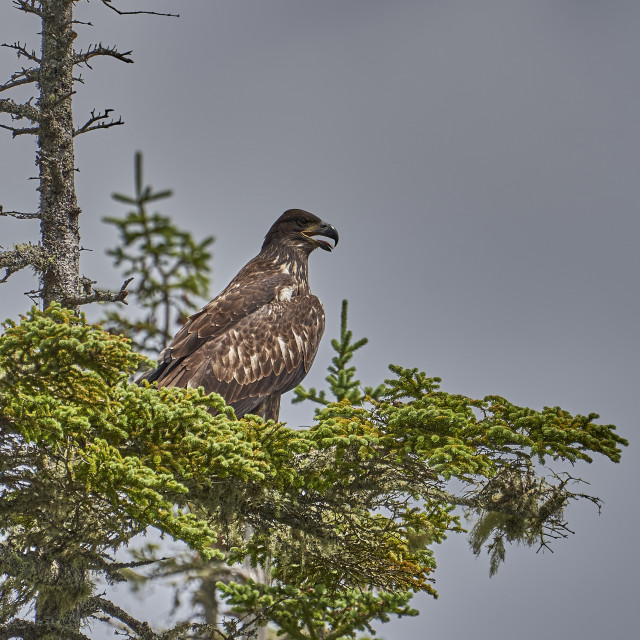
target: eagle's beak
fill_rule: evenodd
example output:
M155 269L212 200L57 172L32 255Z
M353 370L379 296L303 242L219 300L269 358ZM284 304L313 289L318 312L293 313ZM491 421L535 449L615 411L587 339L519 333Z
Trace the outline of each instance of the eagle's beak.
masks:
M322 221L316 224L311 228L303 232L303 235L313 240L316 245L322 249L328 251L332 251L338 243L339 237L337 230L331 225ZM334 240L334 244L332 245L328 242L316 238L315 236L324 236Z

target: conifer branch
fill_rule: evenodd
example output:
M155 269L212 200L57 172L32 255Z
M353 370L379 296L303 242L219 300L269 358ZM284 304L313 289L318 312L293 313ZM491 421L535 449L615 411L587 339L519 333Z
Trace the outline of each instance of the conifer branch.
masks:
M91 111L91 117L80 127L74 130L73 135L74 137L87 132L102 129L106 129L114 126L123 125L124 122L120 116L117 120L111 119L110 121L106 122L110 115L113 109L107 108L104 112L98 113L94 110Z
M143 350L157 353L167 345L172 336L172 321L185 318L198 308L191 296L206 298L208 289L210 268L208 264L211 254L208 248L214 237L205 237L198 243L190 233L179 228L168 217L158 213L148 214L147 206L172 196L172 190L155 191L150 185L144 185L142 153L136 152L134 162L134 195L113 194L113 198L119 202L136 207L125 218L107 217L102 220L116 226L121 234L120 246L107 252L115 259L115 266L126 266L122 273L126 277L134 275L138 278L134 293L137 303L145 310L145 318L135 318L112 311L107 311L102 323L108 330L127 335L137 347Z

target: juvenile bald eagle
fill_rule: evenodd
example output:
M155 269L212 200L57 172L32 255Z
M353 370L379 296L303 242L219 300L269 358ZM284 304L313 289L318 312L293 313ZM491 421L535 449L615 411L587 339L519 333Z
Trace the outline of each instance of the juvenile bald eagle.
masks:
M315 357L324 330L325 320L323 307L319 299L311 294L308 281L308 257L316 247L330 252L338 242L338 234L335 228L312 214L298 209L291 209L280 216L268 231L259 254L243 267L221 294L189 318L168 347L160 353L157 367L142 377L163 387L204 387L205 392L218 392L240 417L249 412L261 414L265 419L278 419L280 395L296 387L308 372ZM323 236L334 240L334 245L317 237Z

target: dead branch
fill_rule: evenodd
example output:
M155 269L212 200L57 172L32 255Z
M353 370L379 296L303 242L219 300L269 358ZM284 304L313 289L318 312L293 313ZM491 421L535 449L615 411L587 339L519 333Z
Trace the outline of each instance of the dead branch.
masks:
M110 0L101 0L103 5L115 12L119 15L153 15L169 17L179 17L179 14L163 13L152 11L146 11L142 10L134 11L124 11L120 10L112 5Z
M98 568L108 574L120 571L124 569L132 569L142 567L161 562L164 562L170 559L169 557L162 557L126 562L108 562L95 560L92 569Z
M0 46L12 49L16 51L18 58L21 56L39 64L41 63L41 60L36 54L34 49L30 52L26 49L26 45L21 45L19 41L12 44L1 44Z
M120 116L117 120L111 119L110 121L106 122L113 110L109 108L102 113L98 113L94 110L91 111L91 116L85 124L74 130L73 135L74 137L87 132L100 129L106 129L114 126L123 125L124 122Z
M0 283L5 283L12 274L26 267L32 267L38 271L43 271L45 267L47 260L45 252L41 244L34 245L30 244L23 244L15 245L12 250L0 252L0 268L5 268L5 274Z
M37 289L39 290L33 290L25 292L23 293L28 297L29 297L33 304L36 305L39 303L39 299L41 299L43 295L43 290L41 289Z
M35 69L22 69L21 71L12 75L11 79L0 86L0 92L15 88L15 87L37 82L38 78L38 71Z
M129 57L132 52L131 50L121 53L114 47L103 46L101 42L96 45L90 45L86 51L74 52L72 60L72 65L86 64L87 67L92 68L88 61L94 57L103 56L112 57L126 63L134 63L133 59Z
M78 296L65 298L61 302L62 306L73 307L99 302L119 302L127 305L126 298L128 294L127 287L134 278L129 278L124 282L119 291L115 292L95 289L92 285L97 283L83 275L81 282L83 290L83 294Z
M130 630L128 633L124 628L122 634L131 637L131 631L140 640L176 640L180 638L195 638L205 637L222 640L231 640L241 635L245 636L248 625L238 630L236 623L223 623L225 627L232 627L232 632L228 635L208 624L203 624L183 622L172 628L162 632L155 632L147 622L138 620L114 603L100 596L94 596L85 600L81 606L82 613L86 616L91 616L106 623L112 619L117 620ZM98 612L102 613L105 617L100 616Z
M40 128L38 127L23 127L25 128L14 127L7 125L0 124L0 128L2 128L11 131L14 138L20 135L30 134L34 135L38 135Z
M27 213L15 211L5 211L2 205L0 205L0 216L8 216L13 217L19 219L40 219L41 217L39 213Z
M117 619L134 632L142 640L158 640L159 635L154 632L147 622L143 622L138 620L110 601L98 596L95 596L88 599L82 608L90 610L95 615L95 611L101 611L109 617Z
M40 7L36 5L36 0L13 0L13 3L16 8L27 13L32 13L41 17L42 11Z

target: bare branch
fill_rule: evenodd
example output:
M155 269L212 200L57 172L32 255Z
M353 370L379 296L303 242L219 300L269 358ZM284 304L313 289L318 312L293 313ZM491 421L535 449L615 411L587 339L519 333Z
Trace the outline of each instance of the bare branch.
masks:
M41 217L39 213L27 213L15 211L5 211L2 205L0 205L0 216L8 216L13 217L19 219L40 219Z
M86 64L90 69L91 67L88 63L89 60L95 57L102 56L112 57L126 63L134 63L133 59L129 57L132 52L131 50L123 53L120 52L114 47L103 46L101 42L96 45L90 45L87 50L74 53L72 60L73 65Z
M37 82L38 78L38 71L34 69L22 69L21 72L13 74L12 79L1 85L0 86L0 92L2 92L19 86Z
M40 67L22 67L22 69L11 74L11 78L6 82L0 86L0 91L7 91L7 89L12 89L21 85L37 82L40 75Z
M19 41L12 44L4 44L0 45L0 46L8 48L13 49L17 52L17 56L20 57L21 56L39 64L41 63L41 60L36 54L34 49L30 53L26 48L26 44L25 46L21 45Z
M100 129L106 129L114 126L123 125L124 122L120 116L117 120L110 119L112 120L105 122L109 117L113 109L108 108L102 113L98 113L94 110L91 111L91 116L87 122L79 128L74 130L73 135L74 137L87 132Z
M34 245L30 244L23 244L15 245L12 250L0 252L0 268L5 268L5 274L0 283L5 283L12 274L26 267L32 267L38 271L43 271L45 267L47 260L45 252L41 244Z
M120 10L112 5L110 0L101 0L102 3L108 8L120 15L153 15L169 17L179 17L179 14L163 13L156 12L152 11L124 11Z
M68 297L61 301L62 306L74 307L97 302L120 302L127 305L126 298L128 294L127 287L134 278L130 278L125 281L118 292L98 290L91 286L97 282L86 277L82 277L81 281L83 289L83 294L76 297Z

